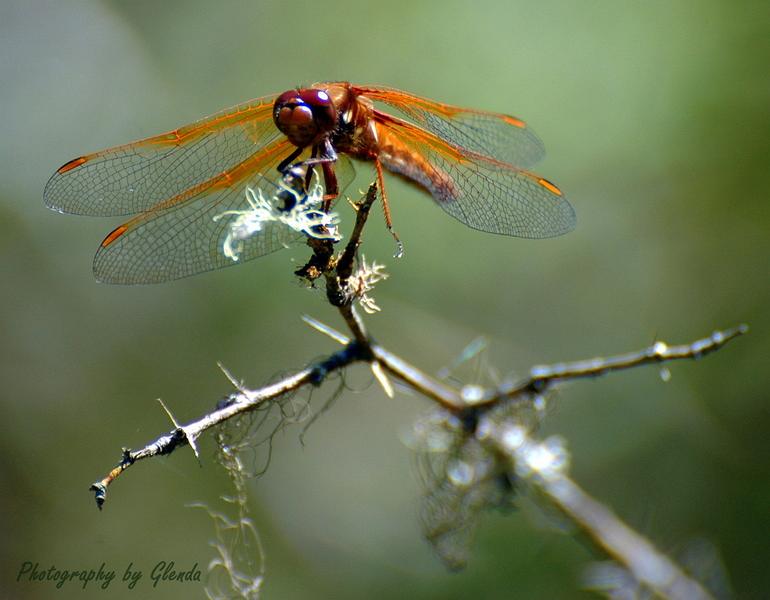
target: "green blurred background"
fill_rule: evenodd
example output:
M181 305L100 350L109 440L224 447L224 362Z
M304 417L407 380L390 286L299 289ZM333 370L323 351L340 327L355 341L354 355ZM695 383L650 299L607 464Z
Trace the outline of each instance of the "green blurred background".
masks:
M744 321L752 326L751 334L698 363L673 364L669 383L652 367L563 388L544 432L564 434L572 450L576 480L665 550L677 556L692 540L706 539L718 547L736 598L761 598L770 595L770 470L768 396L770 385L770 209L770 4L761 1L544 2L202 2L75 2L1 0L0 5L0 370L0 490L0 595L4 598L104 598L104 590L14 581L23 560L65 568L149 569L160 560L204 567L211 558L212 521L186 503L215 500L231 489L206 440L200 469L188 450L138 465L112 486L104 512L98 513L87 487L116 463L122 445L140 447L170 426L155 400L159 395L184 422L206 412L229 387L215 364L219 359L251 386L332 350L334 345L299 322L303 312L342 326L321 295L297 287L290 272L306 253L300 247L233 268L149 288L109 286L94 283L89 265L99 241L119 220L66 217L45 210L41 196L46 180L66 159L166 130L246 99L323 79L386 84L451 103L515 114L526 119L544 140L550 154L538 170L564 188L579 214L577 231L549 242L508 239L471 231L439 211L426 195L389 177L388 184L396 227L406 244L406 257L392 260L393 242L377 219L369 227L364 254L386 264L392 277L376 290L383 312L367 320L375 337L429 372L449 363L473 337L489 336L489 360L503 375L522 374L532 364L604 355L643 347L657 338L680 343ZM270 471L251 486L253 512L267 553L265 598L588 598L578 590L581 570L595 556L530 510L483 519L470 564L461 574L448 574L419 535L419 485L401 437L429 402L412 394L387 400L362 369L353 369L350 383L365 392L344 394L299 443L297 427L278 437ZM146 577L135 591L113 581L110 598L203 597L192 584L152 586Z

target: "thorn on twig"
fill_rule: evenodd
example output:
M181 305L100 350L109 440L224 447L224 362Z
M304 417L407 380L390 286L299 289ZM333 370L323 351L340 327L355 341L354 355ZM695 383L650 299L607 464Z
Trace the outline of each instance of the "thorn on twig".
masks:
M218 361L216 364L228 380L238 392L244 393L245 389L243 380L239 380L225 367L223 363Z
M166 413L169 418L172 422L175 427L175 428L179 429L180 427L174 416L162 400L163 399L159 398L157 400Z
M387 397L392 399L395 395L393 386L380 364L376 361L370 363L370 367L373 374L382 388Z
M335 341L343 345L348 344L350 340L348 337L331 327L307 315L303 315L302 320L307 324L318 331L326 335Z
M190 435L189 437L184 429L176 420L174 416L162 400L158 397L158 401L171 420L175 427L175 437L181 437L185 438L196 458L196 459L201 467L200 454L195 440ZM172 447L169 452L173 450ZM174 446L176 446L175 442Z

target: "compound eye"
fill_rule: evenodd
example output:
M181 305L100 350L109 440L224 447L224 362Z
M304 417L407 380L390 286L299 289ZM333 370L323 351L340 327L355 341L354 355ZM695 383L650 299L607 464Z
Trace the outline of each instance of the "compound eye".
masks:
M336 109L330 97L326 91L318 89L307 89L299 92L299 97L308 105L312 107L313 114L317 121L320 129L330 131L336 125L337 113Z
M276 126L289 140L293 144L299 147L304 147L316 142L322 136L332 131L336 123L336 110L327 93L322 90L307 89L289 91L280 95L275 101L273 115Z

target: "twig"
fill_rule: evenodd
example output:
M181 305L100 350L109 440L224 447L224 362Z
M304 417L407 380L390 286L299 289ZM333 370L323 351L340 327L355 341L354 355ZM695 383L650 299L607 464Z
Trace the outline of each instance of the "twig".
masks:
M388 372L423 395L434 400L449 410L456 411L465 409L469 406L463 401L461 391L454 388L431 377L381 346L373 344L371 350L374 357L381 365Z
M363 341L356 338L339 351L312 366L272 384L253 391L239 385L225 405L193 422L176 428L136 451L125 449L120 462L107 476L91 485L90 489L94 492L97 505L101 510L106 497L106 489L120 474L137 461L154 456L169 454L178 447L195 441L203 432L237 415L251 411L266 402L308 385L319 385L328 374L356 362L377 362L387 372L423 395L437 402L452 412L460 412L493 405L496 399L513 397L533 390L541 392L553 382L599 375L609 371L631 368L652 362L660 363L683 358L696 358L719 348L732 339L748 331L747 326L741 325L685 346L668 347L661 341L647 350L615 357L535 368L530 378L517 384L490 391L473 385L474 395L472 400L466 388L458 389L434 379L381 346L370 342L364 337ZM360 323L358 316L349 306L351 318ZM338 334L342 340L348 338Z
M329 373L364 359L361 347L357 344L353 343L326 359L293 375L287 377L275 383L256 390L249 390L239 386L237 391L229 395L223 406L193 422L178 427L136 451L124 448L121 460L104 478L92 484L89 489L94 492L97 506L101 509L106 499L106 488L123 472L137 461L159 455L171 454L177 447L194 443L203 432L238 415L255 409L270 400L281 397L308 384L318 386Z
M629 369L648 364L668 362L676 360L689 359L696 360L720 348L733 339L748 332L749 328L745 323L723 331L715 331L711 335L688 344L670 346L661 340L646 348L639 351L603 358L596 358L573 362L550 365L539 365L531 368L529 377L513 383L506 383L493 390L478 390L475 385L473 406L483 406L496 403L503 398L513 398L525 392L540 393L561 381L585 378L599 377L610 372Z
M356 219L350 239L338 262L337 271L342 286L347 285L347 281L352 273L355 255L362 241L363 229L367 220L371 207L377 197L377 187L376 183L372 183L363 199L353 205L356 211Z
M368 335L363 323L352 305L354 297L349 290L349 279L352 273L357 250L361 243L363 230L373 203L377 197L377 187L374 183L369 186L366 196L359 202L354 204L356 211L356 221L350 239L338 260L333 271L328 271L324 273L327 283L327 296L332 304L337 307L356 341L364 345L369 343Z

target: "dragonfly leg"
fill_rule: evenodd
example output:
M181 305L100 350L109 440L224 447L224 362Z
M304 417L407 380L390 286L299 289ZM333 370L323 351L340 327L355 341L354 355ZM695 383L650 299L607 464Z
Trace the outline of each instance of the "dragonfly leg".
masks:
M377 174L377 183L379 188L386 225L390 233L396 242L397 248L394 257L399 258L403 256L404 250L403 244L398 235L394 230L392 226L392 220L388 201L384 184L384 178L382 164L379 158L375 158L374 161Z
M325 205L324 209L328 211L330 203L339 196L339 187L335 169L335 162L325 162L321 164L321 166L323 172L325 188L324 201Z
M309 180L316 165L320 165L321 167L324 179L325 193L323 198L324 202L324 210L328 212L332 200L336 199L339 194L339 187L334 166L338 158L338 156L333 146L329 140L325 140L323 144L319 144L313 148L311 157L302 163L309 167L307 185L309 185Z
M328 211L331 201L337 198L339 194L339 188L334 165L338 157L330 141L326 140L321 144L317 144L312 147L310 158L293 163L306 148L299 147L286 158L279 163L277 170L282 174L291 178L295 176L297 168L305 170L304 183L305 189L308 189L316 166L321 165L324 181L325 193L323 199L325 203L325 210Z
M304 149L299 146L295 151L291 153L288 157L279 163L277 170L282 174L286 173L286 171L295 165L290 164L302 153Z

